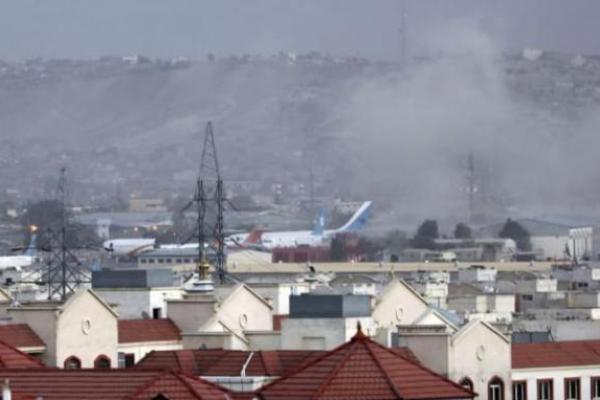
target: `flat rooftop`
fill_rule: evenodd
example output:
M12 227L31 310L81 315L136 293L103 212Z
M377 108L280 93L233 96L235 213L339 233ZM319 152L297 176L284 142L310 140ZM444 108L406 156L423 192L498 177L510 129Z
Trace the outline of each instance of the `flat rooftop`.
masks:
M375 262L353 263L320 263L316 262L309 264L314 267L316 272L359 272L366 273L389 272L434 271L445 271L452 272L467 268L473 263L459 263L456 265L453 263L437 263L433 262L427 263L401 262L403 263L379 263ZM235 261L230 257L228 263L228 268L231 273L267 274L279 273L300 274L308 272L307 263L281 263L261 262L261 260L250 257L246 260L235 259ZM538 272L551 271L553 262L535 262L531 264L528 262L499 262L479 263L478 261L478 265L494 268L498 271L521 271Z

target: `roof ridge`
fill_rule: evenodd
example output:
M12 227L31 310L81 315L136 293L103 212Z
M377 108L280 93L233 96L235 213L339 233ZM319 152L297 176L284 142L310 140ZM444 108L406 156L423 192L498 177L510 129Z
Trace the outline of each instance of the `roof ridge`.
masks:
M287 380L291 376L311 366L327 357L333 353L352 343L353 342L348 341L338 346L331 350L326 350L322 352L324 353L314 358L315 359L300 363L296 366L284 376L282 376L262 386L253 392L258 395L260 391L264 389L272 386L278 383ZM314 352L319 350L311 350Z
M374 352L370 347L371 341L364 341L363 345L367 350L373 360L376 364L379 369L383 374L385 379L391 387L394 393L398 398L402 399L403 397L400 392L399 389L391 378Z
M25 357L36 364L41 367L46 367L44 363L40 360L20 350L16 347L12 346L4 341L0 339L0 345L3 345L9 348L13 351L20 355Z
M428 373L433 376L435 376L456 387L466 391L475 396L475 392L466 389L457 383L444 376L437 373L420 364L413 361L401 354L395 353L389 348L378 343L374 341L369 338L368 340L370 344L374 345L379 348L386 351L394 356L398 357L416 367Z
M183 383L188 389L194 395L200 400L202 399L202 397L193 387L187 380L183 379L183 376L180 374L175 374L176 379Z
M342 368L344 364L352 354L349 347L359 341L351 341L346 343L350 345L345 349L346 353L343 357L333 369L328 373L326 377L316 391L311 397L311 399L317 399L319 395L323 393L330 383L335 375ZM332 352L328 355L333 355L342 348L339 348Z
M160 372L160 371L155 375L151 375L153 376L149 377L148 382L136 389L132 394L127 397L129 399L134 399L153 384L160 378L167 374L172 374L172 371L164 371Z

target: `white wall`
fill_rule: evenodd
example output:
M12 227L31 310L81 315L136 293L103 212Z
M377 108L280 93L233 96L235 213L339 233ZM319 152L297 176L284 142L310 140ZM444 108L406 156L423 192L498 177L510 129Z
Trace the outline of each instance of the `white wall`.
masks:
M124 343L118 345L118 352L120 353L135 354L135 363L139 362L145 355L152 351L156 351L179 350L183 349L183 344L180 342L147 342L143 343ZM113 366L115 367L118 365L114 362Z
M289 318L282 321L281 338L281 348L293 350L330 350L350 340L357 333L357 323L360 321L364 333L375 335L375 327L372 317L364 317L362 318Z
M469 329L451 339L449 379L457 382L466 376L474 382L474 391L479 394L478 399L487 399L488 382L495 376L499 377L504 381L505 399L511 399L511 383L510 379L511 361L511 344L480 322Z
M514 369L512 372L512 380L515 381L527 380L527 399L537 399L537 379L553 379L554 385L553 391L554 395L554 400L564 400L564 378L580 378L581 400L589 400L591 397L591 377L596 377L600 376L600 365L594 366L570 367L530 369Z

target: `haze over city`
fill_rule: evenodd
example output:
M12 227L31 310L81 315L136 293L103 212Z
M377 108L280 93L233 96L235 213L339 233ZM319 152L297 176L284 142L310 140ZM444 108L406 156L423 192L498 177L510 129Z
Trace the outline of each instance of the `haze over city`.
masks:
M600 123L600 4L595 0L169 0L0 0L0 376L2 400L130 399L329 400L599 400L600 393L600 171L597 167Z

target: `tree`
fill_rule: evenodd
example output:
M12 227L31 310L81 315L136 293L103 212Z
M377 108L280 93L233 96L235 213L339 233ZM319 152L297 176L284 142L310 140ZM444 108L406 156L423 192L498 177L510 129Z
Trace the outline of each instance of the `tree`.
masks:
M500 238L509 238L514 240L516 244L518 249L522 251L531 251L532 245L531 247L530 235L528 231L519 223L508 218L499 234Z
M419 227L412 241L412 246L416 248L435 249L435 239L439 238L439 233L437 221L429 219L426 219Z
M455 226L454 233L454 238L459 239L471 239L472 237L472 233L471 228L467 225L463 223L459 223Z

